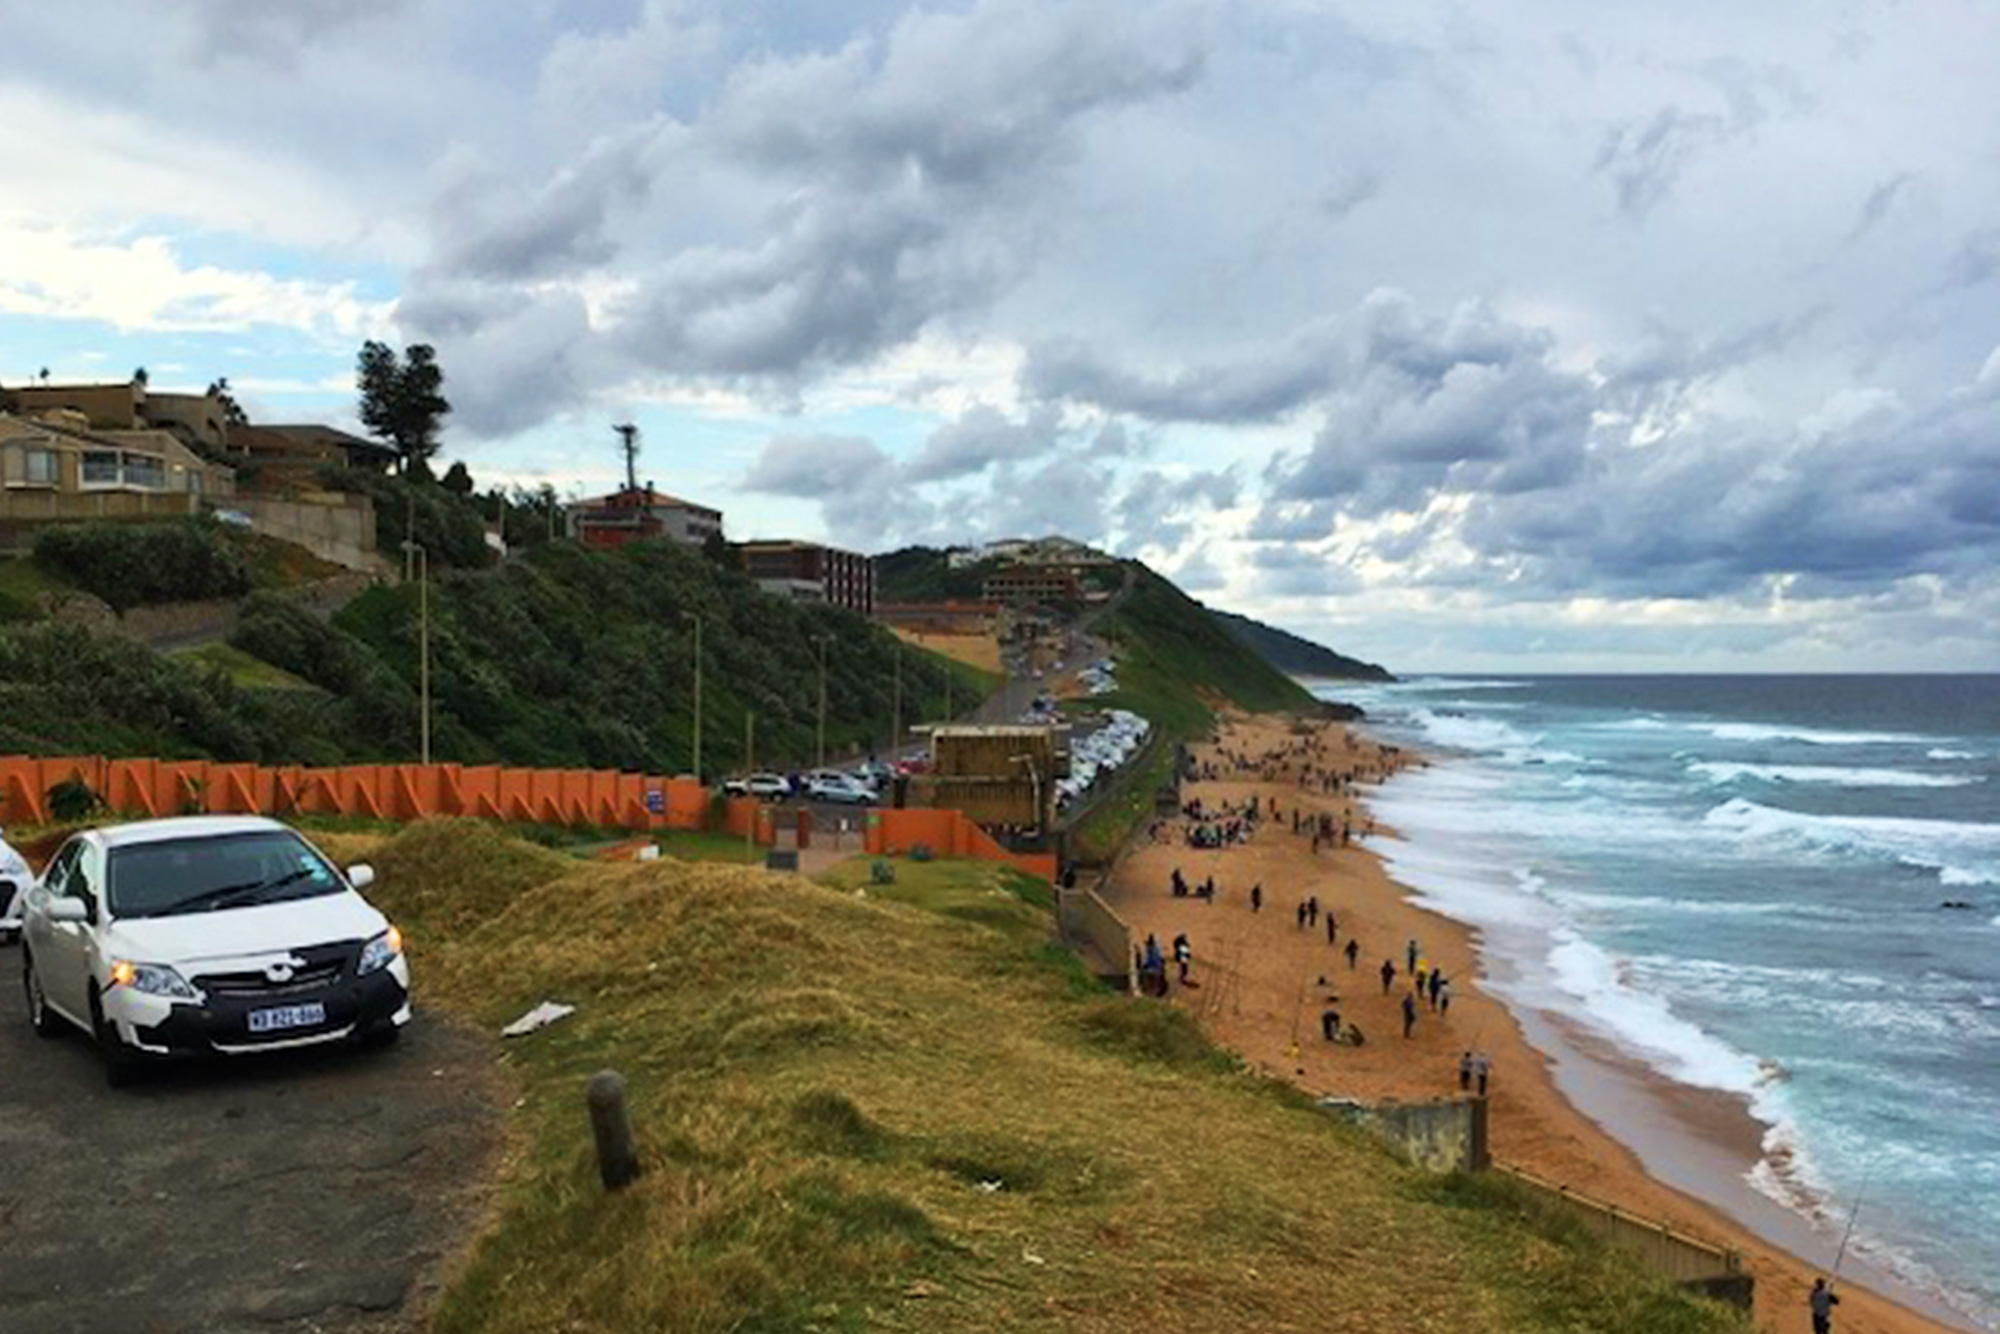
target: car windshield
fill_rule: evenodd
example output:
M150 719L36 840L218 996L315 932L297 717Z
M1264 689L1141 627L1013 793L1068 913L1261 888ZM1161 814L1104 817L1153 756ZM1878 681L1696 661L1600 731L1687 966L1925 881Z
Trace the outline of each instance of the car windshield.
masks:
M112 913L121 917L151 917L250 906L338 893L345 887L333 869L308 845L289 830L260 830L237 834L167 840L116 847L109 852L107 892Z

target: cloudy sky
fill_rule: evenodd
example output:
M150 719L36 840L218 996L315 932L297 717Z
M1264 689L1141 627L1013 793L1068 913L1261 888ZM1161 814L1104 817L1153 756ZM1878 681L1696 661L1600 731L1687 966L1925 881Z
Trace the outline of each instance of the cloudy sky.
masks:
M731 536L810 536L871 550L1057 531L1146 558L1196 592L1404 670L2000 669L2000 8L1970 0L1339 5L1318 0L985 0L917 6L878 0L159 0L7 1L0 71L0 384L50 373L197 387L226 374L258 419L352 421L352 355L363 337L435 343L455 406L446 449L478 478L597 492L615 481L614 420L643 426L642 477L726 509Z

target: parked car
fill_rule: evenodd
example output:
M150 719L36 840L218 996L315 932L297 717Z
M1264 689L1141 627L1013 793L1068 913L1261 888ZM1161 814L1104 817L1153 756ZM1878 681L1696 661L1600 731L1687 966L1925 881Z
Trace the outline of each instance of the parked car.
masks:
M4 831L0 831L0 944L18 938L21 928L21 915L27 894L35 883L35 877L24 858L4 838Z
M197 1055L238 1055L352 1040L392 1042L411 1017L411 977L400 934L360 893L375 877L365 864L338 870L294 830L263 817L196 817L147 821L82 831L63 844L26 902L22 975L30 1021L38 1034L52 1038L72 1024L95 1038L112 1085L123 1085L151 1060Z
M833 771L819 771L807 777L806 794L810 800L843 804L868 805L877 800L874 791L848 775Z
M750 796L767 801L788 799L792 791L790 782L783 776L771 773L758 773L747 776L729 779L724 783L724 789L727 794L735 796Z

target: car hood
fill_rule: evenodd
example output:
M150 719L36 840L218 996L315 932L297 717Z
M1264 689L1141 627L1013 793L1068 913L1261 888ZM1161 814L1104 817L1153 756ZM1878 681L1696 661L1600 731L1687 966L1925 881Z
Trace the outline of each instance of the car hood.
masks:
M291 950L350 940L366 940L388 929L385 917L357 893L345 889L338 893L278 903L154 918L125 919L115 922L104 944L115 953L142 962L166 963L177 967L287 954Z

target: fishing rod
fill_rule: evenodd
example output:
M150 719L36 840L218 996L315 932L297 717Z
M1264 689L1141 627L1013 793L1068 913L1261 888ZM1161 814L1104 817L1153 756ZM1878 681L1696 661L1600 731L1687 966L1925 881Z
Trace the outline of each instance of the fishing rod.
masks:
M1837 1285L1840 1271L1858 1216L1874 1174L1876 1163L1871 1163L1858 1192L1837 1252L1829 1286Z

